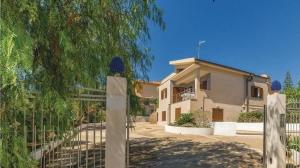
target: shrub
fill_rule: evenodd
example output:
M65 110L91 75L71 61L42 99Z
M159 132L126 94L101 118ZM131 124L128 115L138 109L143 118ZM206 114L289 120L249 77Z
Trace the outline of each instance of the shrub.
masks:
M240 113L238 120L238 122L263 122L263 118L264 114L262 111L254 111L252 112L248 112Z
M192 127L209 128L210 126L209 120L208 120L207 116L207 112L199 111L194 111L196 112L192 112L181 114L180 118L175 122L175 126Z
M206 128L207 128L211 127L208 117L209 112L203 111L196 111L192 113L193 115L194 120L197 127Z
M157 122L157 112L152 112L154 113L150 114L149 121L151 124L156 124Z
M183 126L182 125L190 123L191 124L195 125L193 115L192 113L183 113L185 114L181 114L180 118L177 120L175 124L179 126Z
M289 136L288 138L287 136L287 147L288 151L295 150L299 152L300 152L300 139L299 135L298 137L293 137Z
M286 123L298 123L299 121L299 119L298 119L300 115L300 111L288 111L286 114Z

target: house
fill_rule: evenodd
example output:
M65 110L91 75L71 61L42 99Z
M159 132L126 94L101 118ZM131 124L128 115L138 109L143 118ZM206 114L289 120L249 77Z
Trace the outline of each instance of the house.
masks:
M215 122L216 121L237 121L240 113L245 112L260 110L262 111L266 102L266 98L269 91L269 85L270 78L266 75L257 75L253 73L227 66L199 59L191 58L172 61L168 63L174 67L174 72L162 80L159 87L159 103L157 111L158 124L174 123L179 118L182 113L187 113L195 111L202 111L206 112L208 120Z
M154 82L156 81L148 82L142 81L136 81L135 93L140 99L140 103L144 111L142 112L144 116L145 115L148 116L152 113L156 111L158 98L158 88L160 84L160 82Z

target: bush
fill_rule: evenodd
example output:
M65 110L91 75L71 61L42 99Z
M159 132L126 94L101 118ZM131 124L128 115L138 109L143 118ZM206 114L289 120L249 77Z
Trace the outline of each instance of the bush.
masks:
M287 147L288 151L292 150L292 149L297 151L300 152L300 138L299 136L297 137L288 137L287 140Z
M193 114L191 113L183 113L185 114L181 114L180 118L177 120L175 124L179 126L182 126L186 124L191 124L195 125L194 118L193 119Z
M238 120L238 122L263 122L263 118L264 114L262 111L254 111L252 112L248 112L240 113Z
M211 125L209 121L208 116L209 112L203 111L195 111L194 113L193 111L193 116L195 123L197 127L206 128L212 127L211 126Z
M299 123L299 121L300 111L288 111L286 114L286 123Z
M152 112L154 113L150 114L149 118L149 122L152 124L156 124L157 122L157 112Z
M206 128L210 128L210 124L207 117L207 112L199 111L194 111L196 112L192 112L181 114L180 118L176 121L174 125L176 126L189 127L195 127Z

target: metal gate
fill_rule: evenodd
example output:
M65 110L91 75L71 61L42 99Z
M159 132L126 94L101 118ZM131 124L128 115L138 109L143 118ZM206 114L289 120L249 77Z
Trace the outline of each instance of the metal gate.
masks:
M292 168L300 167L300 99L296 100L292 100L288 100L286 110L287 110L286 115L286 138L287 136L286 145L286 161L287 167Z
M69 130L64 130L60 133L60 122L55 123L57 128L54 130L50 127L49 131L45 128L39 132L34 133L34 140L32 143L34 147L31 154L34 158L40 160L39 167L90 167L104 167L104 147L103 143L105 127L105 105L106 97L104 89L81 88L75 96L69 99L73 102L74 110L72 113L76 113L71 126ZM36 136L42 136L39 146L36 140ZM43 126L43 119L35 120L38 122L40 121ZM53 122L50 116L49 123Z
M21 167L33 167L25 165L32 159L33 165L43 168L63 167L90 168L101 168L105 167L105 131L106 101L106 94L105 89L80 88L76 94L66 99L72 104L72 110L62 111L55 115L51 110L46 111L45 109L51 109L51 107L43 108L47 105L39 102L37 93L31 93L27 98L30 105L30 110L26 112L19 112L19 113L12 111L11 117L0 117L1 128L8 128L0 130L0 145L3 153L12 153L13 156L18 154L10 152L17 141L19 146L23 146L23 155L29 153L24 160L20 160L24 165ZM127 127L127 152L126 154L127 168L129 164L129 130ZM5 167L19 167L20 163L13 163L8 156L6 160L7 163ZM129 115L129 103L128 105L127 117ZM0 164L5 161L0 159ZM67 117L68 121L65 120Z

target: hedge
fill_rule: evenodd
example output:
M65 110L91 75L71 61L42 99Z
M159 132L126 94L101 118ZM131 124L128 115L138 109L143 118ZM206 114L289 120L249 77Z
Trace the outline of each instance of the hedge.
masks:
M251 112L248 112L240 113L238 120L238 122L263 122L264 113L261 111L255 111Z

